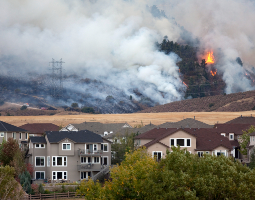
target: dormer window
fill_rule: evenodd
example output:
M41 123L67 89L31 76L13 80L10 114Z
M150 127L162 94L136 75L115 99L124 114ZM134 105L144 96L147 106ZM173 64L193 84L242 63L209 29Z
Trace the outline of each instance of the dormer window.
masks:
M4 137L4 132L0 132L0 137Z
M35 144L35 148L45 148L45 145L43 144Z
M229 140L234 140L234 133L230 133L229 136Z
M221 133L221 135L225 137L227 135L225 133Z

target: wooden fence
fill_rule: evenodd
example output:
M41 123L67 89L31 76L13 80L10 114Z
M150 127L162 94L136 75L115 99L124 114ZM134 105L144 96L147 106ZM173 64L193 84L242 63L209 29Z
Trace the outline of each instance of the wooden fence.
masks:
M76 196L77 193L75 192L68 192L66 193L60 193L44 194L40 194L34 195L28 194L30 195L25 195L22 200L33 200L37 199L35 200L50 199L48 200L52 199L56 199L73 198L81 198L81 196L79 195Z

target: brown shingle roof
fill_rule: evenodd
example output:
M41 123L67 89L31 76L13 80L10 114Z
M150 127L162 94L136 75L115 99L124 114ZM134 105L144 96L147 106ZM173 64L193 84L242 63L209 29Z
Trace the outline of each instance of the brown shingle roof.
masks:
M228 124L246 124L255 125L255 117L249 116L242 116L241 114L241 116L227 122L225 123Z
M238 135L242 135L245 130L249 129L251 125L249 124L215 124L215 128L214 128L217 133L233 133Z
M174 132L177 130L180 130L176 128L155 128L151 130L139 135L134 138L137 139L156 139L160 137L161 139L162 135L163 135Z
M187 118L180 121L176 122L167 122L160 125L157 127L164 128L213 128L213 125L209 125L200 121L196 120L192 118Z
M21 126L20 127L20 128L28 130L31 134L37 134L41 133L41 134L45 132L46 131L59 131L59 126L56 125L51 123L34 123L30 124L25 124Z

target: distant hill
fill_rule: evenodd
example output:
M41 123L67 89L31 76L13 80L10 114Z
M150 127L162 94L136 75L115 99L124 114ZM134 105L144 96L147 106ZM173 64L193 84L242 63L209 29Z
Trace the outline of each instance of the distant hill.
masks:
M255 91L248 91L246 92L234 93L226 95L222 95L210 96L201 98L197 98L180 101L174 102L145 109L141 111L138 112L141 113L147 113L170 112L212 112L210 111L219 112L233 112L244 111L255 110Z

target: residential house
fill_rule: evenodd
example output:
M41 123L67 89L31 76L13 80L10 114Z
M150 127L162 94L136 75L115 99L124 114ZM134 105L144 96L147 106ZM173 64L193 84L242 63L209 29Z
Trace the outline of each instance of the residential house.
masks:
M155 156L159 160L165 156L167 150L172 151L171 146L180 146L181 149L188 149L186 150L193 154L198 154L200 157L204 154L217 155L217 156L222 154L226 156L230 156L231 154L232 146L227 138L220 135L214 132L209 129L202 128L197 129L193 128L156 128L135 137L135 143L139 146L145 146L148 152Z
M157 126L160 128L212 128L215 126L207 124L203 122L196 120L194 116L194 120L193 118L186 118L180 121L176 122L167 122Z
M240 147L238 139L243 133L243 131L245 131L250 128L251 125L249 124L215 124L213 131L220 134L225 137L228 138L231 143L232 147L232 154L234 158L241 159L243 158L240 152L239 151Z
M114 133L119 130L122 129L129 128L133 128L127 123L113 123L105 124L98 122L84 122L80 124L70 124L60 130L61 131L73 131L84 130L88 130L103 136Z
M21 128L29 131L29 136L42 136L45 132L46 131L59 131L59 126L56 125L51 123L27 123L29 124L25 124L19 127Z
M34 167L34 179L45 179L53 181L64 180L76 181L93 177L103 169L111 164L111 142L103 138L99 135L87 130L81 131L65 131L61 132L57 131L47 131L45 136L30 137L29 144L29 161Z
M254 125L255 127L255 117L251 116L253 115L249 116L242 116L241 114L241 116L227 122L224 124L247 124Z
M8 138L12 138L17 140L20 148L25 149L27 146L28 141L29 137L29 132L26 130L13 125L7 123L2 121L0 121L0 145L5 139L7 142Z

